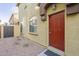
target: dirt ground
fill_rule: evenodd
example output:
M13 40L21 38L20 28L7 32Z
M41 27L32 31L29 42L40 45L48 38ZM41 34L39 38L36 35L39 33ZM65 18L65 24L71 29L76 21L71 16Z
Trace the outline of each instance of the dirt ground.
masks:
M8 38L0 39L0 56L36 56L37 55L46 49L47 48L43 46L28 39L20 37L21 38L13 38L12 37Z

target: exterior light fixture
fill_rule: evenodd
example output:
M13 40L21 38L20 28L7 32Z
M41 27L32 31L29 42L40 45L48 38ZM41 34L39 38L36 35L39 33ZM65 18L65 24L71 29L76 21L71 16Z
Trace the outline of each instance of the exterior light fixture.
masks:
M41 19L42 21L46 21L46 14L42 14L44 15L41 15Z
M56 8L56 4L52 4L51 6L52 10L55 10Z
M40 7L39 6L35 6L35 8L37 11Z

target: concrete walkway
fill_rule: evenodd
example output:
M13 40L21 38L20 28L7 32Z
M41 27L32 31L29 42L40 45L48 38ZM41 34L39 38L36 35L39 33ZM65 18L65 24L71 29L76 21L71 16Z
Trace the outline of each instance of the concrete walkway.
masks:
M45 47L38 44L32 41L25 38L21 38L23 37L19 38L10 38L0 39L0 56L35 56L39 54L46 49Z

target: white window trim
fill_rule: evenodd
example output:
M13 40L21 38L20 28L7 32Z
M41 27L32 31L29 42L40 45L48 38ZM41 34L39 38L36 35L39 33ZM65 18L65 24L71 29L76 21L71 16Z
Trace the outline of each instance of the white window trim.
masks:
M35 18L37 22L37 17L35 16L33 17L29 20L29 26L31 21L32 22L33 22ZM37 35L37 30L36 28L36 32L30 32L30 26L29 28L29 32L30 34L34 34ZM37 25L33 25L36 26L37 28Z

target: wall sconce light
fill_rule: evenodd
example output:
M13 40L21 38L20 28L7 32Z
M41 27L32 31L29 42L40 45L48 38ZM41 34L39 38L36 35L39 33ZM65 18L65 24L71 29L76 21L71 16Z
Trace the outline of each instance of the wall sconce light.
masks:
M41 14L41 19L42 21L46 21L46 15L44 13L42 16Z
M52 10L55 10L56 8L56 4L52 4L54 5L51 5Z
M35 9L37 10L41 7L38 6L36 6Z

